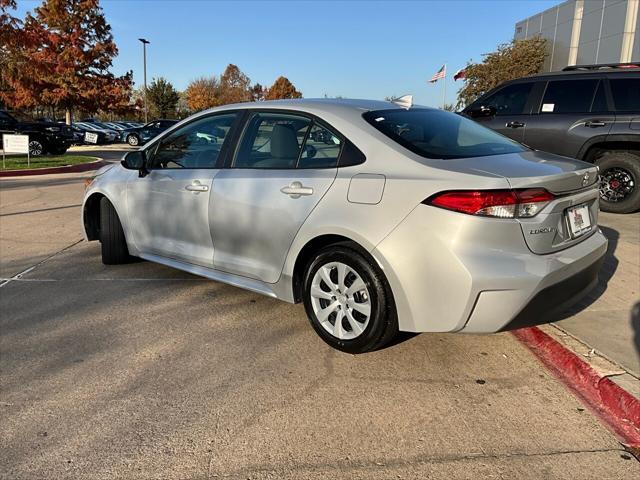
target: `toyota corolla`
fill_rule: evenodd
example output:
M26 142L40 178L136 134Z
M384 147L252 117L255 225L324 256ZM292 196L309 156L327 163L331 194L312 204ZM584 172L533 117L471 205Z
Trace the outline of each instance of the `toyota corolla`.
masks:
M489 333L544 323L593 287L608 244L598 227L598 171L593 165L529 149L462 116L435 109L413 106L406 102L343 100L296 100L230 105L199 113L170 128L138 151L128 152L121 164L102 168L88 185L83 206L83 224L87 240L100 240L103 264L113 265L138 257L294 303L302 301L313 328L327 344L347 352L365 352L384 346L400 331Z

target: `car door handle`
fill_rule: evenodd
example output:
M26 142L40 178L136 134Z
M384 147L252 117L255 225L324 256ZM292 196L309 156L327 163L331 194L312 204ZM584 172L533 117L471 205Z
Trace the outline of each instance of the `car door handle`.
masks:
M189 191L197 193L201 192L205 192L209 190L209 186L201 184L197 179L190 184L185 186L185 189Z
M292 198L298 198L301 196L307 196L313 194L313 188L303 186L301 182L293 182L288 186L286 186L280 189L281 192L288 195Z
M600 121L587 121L584 126L594 128L598 127L602 127L606 126L606 122Z
M520 128L525 126L525 123L520 122L516 121L512 121L505 124L506 127L511 128Z

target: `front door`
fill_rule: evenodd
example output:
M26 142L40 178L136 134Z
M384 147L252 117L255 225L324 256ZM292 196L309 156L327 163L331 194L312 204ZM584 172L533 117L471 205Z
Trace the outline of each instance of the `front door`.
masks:
M133 239L140 252L158 255L208 267L213 267L213 245L209 223L209 200L213 179L219 170L220 162L226 151L230 131L237 116L235 112L200 118L179 128L146 149L149 174L141 178L132 178L127 185L127 205Z
M615 121L615 115L609 111L604 82L594 78L593 79L559 80L548 82L541 104L527 121L524 137L524 143L535 149L575 158L587 141L597 136L601 137L601 141L605 141Z
M214 178L210 211L210 220L215 247L214 264L217 269L271 283L278 281L290 246L303 223L334 181L337 171L337 163L342 143L339 137L325 127L306 117L291 114L258 112L250 117L231 168L220 171Z

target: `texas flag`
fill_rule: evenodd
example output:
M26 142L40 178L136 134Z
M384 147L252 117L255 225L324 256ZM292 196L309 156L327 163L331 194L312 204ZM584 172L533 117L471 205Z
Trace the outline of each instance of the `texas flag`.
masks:
M458 79L462 79L466 78L466 72L464 68L463 68L459 70L454 74L454 81L457 81Z

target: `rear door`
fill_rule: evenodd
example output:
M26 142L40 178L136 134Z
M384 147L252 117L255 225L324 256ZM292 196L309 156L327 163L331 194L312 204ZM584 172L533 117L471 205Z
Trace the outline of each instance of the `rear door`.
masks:
M626 72L610 76L609 80L616 117L616 121L610 132L613 140L629 141L629 140L637 142L640 135L640 74L636 73ZM614 135L619 137L613 139ZM624 135L621 139L620 135Z
M601 136L604 142L615 121L615 116L610 110L608 104L605 81L598 78L569 79L550 80L547 84L540 104L536 106L534 112L529 118L524 134L524 143L535 149L549 152L569 157L577 158L582 146L594 137Z
M525 128L528 121L530 109L530 101L534 88L535 82L528 82L514 83L504 86L480 101L476 102L471 108L482 105L496 108L496 115L491 117L483 117L473 118L477 122L519 142L523 142Z
M216 269L272 283L278 281L290 246L303 223L334 181L343 139L315 119L302 114L273 111L253 111L249 117L232 163L229 168L220 171L214 178L211 198L210 221L215 250L214 265Z
M127 185L127 206L130 227L136 247L143 253L158 255L208 267L213 267L214 250L209 223L209 200L213 178L219 170L226 154L238 114L234 112L225 112L197 119L174 131L146 150L149 174L145 176L132 178Z

